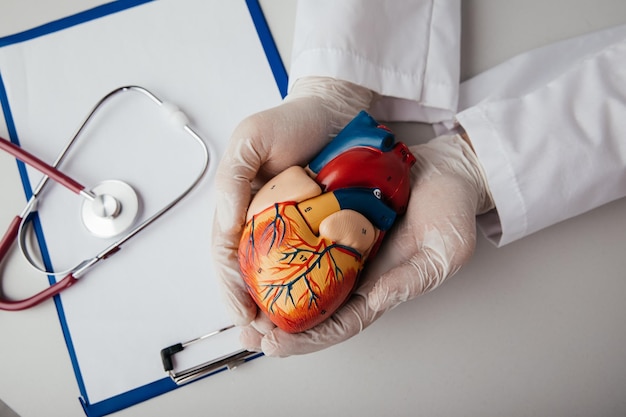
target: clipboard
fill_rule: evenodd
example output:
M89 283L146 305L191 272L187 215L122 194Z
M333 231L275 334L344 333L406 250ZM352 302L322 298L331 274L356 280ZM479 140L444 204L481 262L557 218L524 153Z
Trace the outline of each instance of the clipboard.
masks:
M155 2L143 0L113 2L13 35L0 38L0 101L10 140L49 160L54 158L56 144L78 125L68 122L83 116L99 96L111 88L130 82L145 85L183 109L204 137L210 141L216 155L222 154L229 133L240 119L247 115L279 103L286 94L287 75L257 0L230 2L191 0L176 2ZM81 395L80 401L87 416L101 416L110 414L175 389L191 381L212 375L261 355L237 349L226 355L219 353L208 355L200 346L233 345L234 332L215 330L232 329L222 316L214 323L195 323L184 331L167 324L156 327L165 335L157 348L142 352L140 356L150 357L150 367L159 368L158 377L142 377L129 382L115 381L116 375L102 375L94 363L105 359L89 350L91 331L103 332L107 321L119 325L122 320L106 308L106 300L133 305L130 294L136 292L150 296L141 301L148 306L133 319L136 324L147 327L178 308L180 300L173 300L172 305L148 301L153 298L163 300L138 284L117 291L100 276L86 277L71 290L56 297L54 301ZM197 352L186 360L177 355L175 368L168 376L163 370L159 349L202 334L214 334L196 347ZM197 215L192 209L207 202L196 192L160 226L173 240L172 245L186 245L176 234L177 223L172 220ZM205 260L192 258L186 266L189 279L161 289L170 298L172 288L181 288L179 296L186 297L193 288L193 281L211 279ZM54 266L58 261L50 226L43 218L33 223L44 262ZM201 21L198 11L207 11L212 7L220 7L221 28L201 28L189 24L190 14ZM39 62L58 62L69 56L68 67L32 74L27 61L19 61L25 50ZM159 69L158 64L165 56L184 61L189 52L212 45L215 40L221 42L216 51L204 52L201 58ZM237 46L224 46L222 38L215 37L220 30L233 25L227 20L231 14L237 18ZM110 344L111 362L135 347L123 340L105 340L99 343ZM222 76L221 83L230 76L243 83L229 86L227 92L214 90L215 84L202 80L203 76ZM26 196L32 193L31 185L37 182L37 174L17 163ZM209 57L222 56L239 47L245 49L245 54L232 57L237 67L234 72L227 62L207 62ZM82 60L72 61L73 48L83 45L86 36L94 50L86 50ZM211 220L207 213L207 219L186 225L189 229L205 228L208 237ZM133 246L123 263L146 257ZM102 294L105 301L100 311L93 304L94 294ZM39 83L48 89L40 96L31 88ZM83 80L71 74L91 70ZM27 89L31 95L23 102L17 100ZM94 314L80 320L75 317L91 310ZM63 98L56 109L52 100L54 96ZM214 172L210 171L204 186L209 187ZM169 26L169 36L155 36ZM105 61L113 59L120 61L108 67ZM184 49L178 46L182 39L189 43ZM37 125L36 120L46 120L47 126ZM198 270L205 271L205 277L198 277ZM119 44L120 37L128 41L126 45ZM146 274L158 282L157 274ZM227 120L218 120L213 112ZM116 332L109 328L106 333L110 335ZM190 309L190 321L195 313ZM105 310L110 317L102 317Z

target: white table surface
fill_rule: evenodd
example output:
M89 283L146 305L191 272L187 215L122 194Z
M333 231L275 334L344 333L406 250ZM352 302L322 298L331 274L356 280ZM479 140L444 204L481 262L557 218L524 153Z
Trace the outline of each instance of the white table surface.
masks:
M438 290L391 311L362 334L342 344L319 353L283 359L263 358L119 412L115 416L263 416L286 415L311 416L341 415L378 416L626 416L626 199L622 199L497 250L480 237L475 256L468 266ZM626 22L626 1L536 0L521 2L504 2L493 0L464 0L463 5L463 79L528 49L586 32ZM23 417L84 415L78 400L79 392L53 305L47 303L31 310L17 313L0 312L0 398ZM0 5L0 37L103 3L96 0L1 0ZM0 155L0 225L7 225L25 202L15 162L5 155ZM288 0L263 0L262 5L287 66L292 33L295 2ZM42 278L32 274L20 259L14 256L0 268L3 290L17 297L42 286ZM394 126L399 139L409 141L428 139L429 129L404 123Z

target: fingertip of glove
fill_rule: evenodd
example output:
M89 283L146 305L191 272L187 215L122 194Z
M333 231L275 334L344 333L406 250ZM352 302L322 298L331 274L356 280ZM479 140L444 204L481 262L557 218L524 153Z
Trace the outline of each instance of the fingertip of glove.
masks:
M261 343L261 349L266 356L273 357L286 357L291 355L286 353L281 350L281 345L277 339L277 334L275 334L281 330L275 330L268 333L262 338Z
M261 344L263 335L250 326L247 326L242 328L240 335L240 342L245 349L252 352L261 352L262 350Z
M237 326L246 326L250 325L256 316L258 308L245 289L234 287L227 284L229 283L221 281L222 297L228 314L233 324Z
M256 316L257 310L257 305L253 303L242 303L241 299L237 298L236 300L230 302L230 307L231 313L230 315L234 324L238 326L249 326L254 320Z

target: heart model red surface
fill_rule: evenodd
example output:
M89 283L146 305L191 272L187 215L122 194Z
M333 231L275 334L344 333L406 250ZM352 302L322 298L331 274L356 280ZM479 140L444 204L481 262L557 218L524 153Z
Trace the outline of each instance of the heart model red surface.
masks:
M405 213L410 191L410 169L416 160L404 143L396 141L392 132L365 112L361 112L305 167L291 167L268 182L255 196L248 210L248 218L239 247L240 268L250 294L263 312L280 328L291 333L310 329L332 315L348 298L355 287L366 260L374 256L387 230L392 226L396 216Z

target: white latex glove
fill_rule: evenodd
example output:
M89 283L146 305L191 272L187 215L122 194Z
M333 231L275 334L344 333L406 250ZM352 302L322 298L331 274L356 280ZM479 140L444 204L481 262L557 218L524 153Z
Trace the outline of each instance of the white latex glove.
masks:
M261 317L242 331L242 342L249 350L261 350L268 356L284 356L313 352L341 342L359 333L373 322L386 311L404 302L436 288L447 278L457 272L473 255L476 237L475 216L494 207L481 166L469 144L460 136L455 134L434 139L427 144L410 147L417 160L411 172L412 188L407 212L387 236L381 250L366 268L358 287L347 303L331 317L312 329L301 333L290 334L274 327L268 320Z
M311 77L299 80L281 105L253 115L242 121L232 134L227 150L218 167L216 174L217 205L212 238L213 255L225 301L235 324L247 326L257 315L257 306L247 292L239 270L237 250L252 194L265 182L292 165L305 165L361 110L367 110L374 96L370 90L350 83L330 78Z

